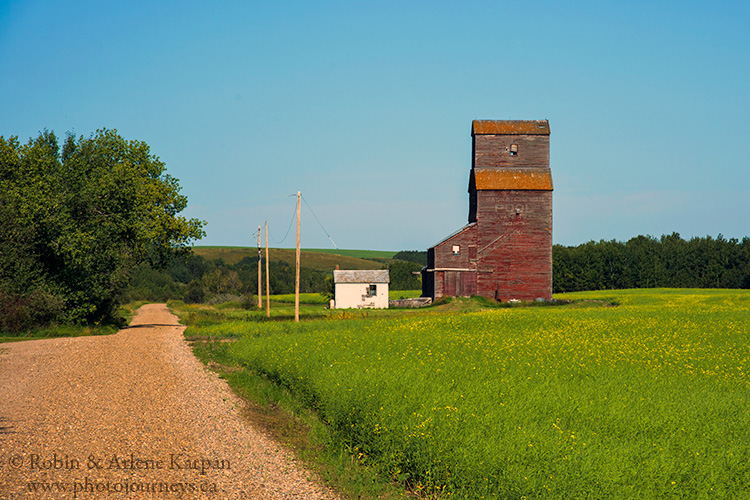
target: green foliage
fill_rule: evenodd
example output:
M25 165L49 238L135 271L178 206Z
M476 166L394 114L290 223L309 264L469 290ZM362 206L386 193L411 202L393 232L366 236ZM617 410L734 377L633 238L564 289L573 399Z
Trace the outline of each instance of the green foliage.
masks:
M24 295L16 295L8 293L0 288L0 332L19 332L30 331L36 327L49 325L61 315L63 307L62 299L41 288L37 288Z
M131 275L129 286L124 292L121 297L124 302L128 302L137 300L151 302L165 302L172 299L182 298L186 291L186 286L173 278L168 270L162 269L156 269L147 263L143 263L134 269Z
M683 240L677 232L659 239L648 236L638 236L624 243L615 241L590 242L574 247L564 247L556 244L553 248L553 288L555 293L588 290L667 287L690 288L750 288L750 238L726 240L721 234L715 239L710 236Z
M417 263L398 260L394 260L388 263L388 267L390 280L390 284L389 288L392 290L408 290L421 289L421 274L414 275L414 272L419 273L423 266Z
M677 290L629 290L598 294L572 294L564 298L620 302L618 307L564 307L496 309L465 314L426 314L351 321L308 321L300 323L231 323L238 331L245 328L246 335L224 353L227 359L283 386L318 414L333 432L330 445L349 451L359 462L427 496L463 498L743 498L750 494L750 416L743 410L750 400L746 361L750 358L750 295L745 291ZM221 333L221 323L209 327Z
M418 264L422 267L427 266L427 251L398 251L392 258L395 260L399 260L411 262Z
M139 141L126 141L113 130L104 129L87 138L68 135L61 149L53 132L45 131L22 146L16 137L0 138L0 287L5 304L30 304L42 295L46 297L41 317L30 317L29 321L101 322L115 319L117 305L135 267L143 261L157 267L165 265L174 254L186 251L190 242L203 236L202 222L194 219L188 220L178 215L187 205L187 197L180 195L178 181L166 173L164 164L151 154L148 145Z
M235 264L229 265L222 260L207 260L199 255L190 255L185 259L177 258L163 271L140 272L127 292L128 299L155 300L182 299L189 303L215 303L229 296L242 297L258 294L257 257L246 257ZM284 262L269 262L271 295L277 295L294 293L295 283L295 268ZM319 293L326 288L326 272L302 267L300 275L300 288L302 293ZM263 294L265 294L265 262L263 268Z
M228 295L245 296L258 294L258 258L257 249L236 247L197 247L196 252L183 259L173 259L163 272L147 272L140 268L127 294L128 299L159 300L178 298L194 304L214 302L219 297ZM300 293L321 294L329 298L333 297L332 271L340 258L349 269L381 269L384 263L365 260L349 256L343 257L328 253L305 251L302 255L302 266L300 274ZM270 294L276 296L295 293L295 265L293 251L273 248L270 253ZM413 274L421 270L421 266L413 262L401 260L387 260L386 266L390 272L390 290L421 290L421 276ZM265 295L265 260L262 271L263 275L262 294ZM350 254L368 255L367 251L346 251ZM170 278L175 282L171 285L166 281ZM388 252L372 252L378 255Z

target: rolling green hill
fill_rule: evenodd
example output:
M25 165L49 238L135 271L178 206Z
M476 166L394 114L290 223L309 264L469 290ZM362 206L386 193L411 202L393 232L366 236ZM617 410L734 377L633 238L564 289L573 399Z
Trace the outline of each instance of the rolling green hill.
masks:
M308 249L303 251L315 252L333 254L369 260L372 259L391 259L398 253L393 251L363 250L339 249Z
M325 271L332 271L338 264L343 269L357 270L362 269L382 269L386 266L381 262L368 259L373 258L389 258L397 252L387 252L360 250L340 250L338 254L328 250L303 250L301 252L301 267ZM210 260L215 259L221 259L228 264L232 265L240 262L243 258L257 256L258 247L240 247L196 246L193 250L195 254ZM294 249L282 249L270 248L269 253L269 259L273 262L282 261L294 266L296 257ZM265 249L262 253L265 257Z

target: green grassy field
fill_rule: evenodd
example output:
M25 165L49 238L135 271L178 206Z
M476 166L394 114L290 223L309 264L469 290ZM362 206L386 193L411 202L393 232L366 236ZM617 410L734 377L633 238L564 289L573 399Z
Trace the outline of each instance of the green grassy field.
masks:
M396 252L382 252L361 250L344 250L335 252L326 250L301 250L301 257L302 267L325 271L332 271L338 264L343 269L381 269L385 267L383 263L371 260L371 258L385 258L386 254L392 256ZM215 259L223 259L228 265L238 264L244 257L257 257L257 247L227 247L197 246L193 248L195 254L210 260ZM296 258L296 249L281 249L271 248L269 252L270 261L281 261L295 266ZM263 250L263 257L265 260L265 250Z
M441 498L750 498L750 363L750 291L703 290L634 290L567 294L561 298L585 300L568 306L477 310L477 302L463 301L417 312L390 311L340 322L325 316L300 323L232 321L190 326L186 336L217 335L239 339L233 343L223 343L215 356L284 387L307 408L312 409L331 432L327 445L350 453L360 465L415 492ZM619 306L605 307L614 300Z

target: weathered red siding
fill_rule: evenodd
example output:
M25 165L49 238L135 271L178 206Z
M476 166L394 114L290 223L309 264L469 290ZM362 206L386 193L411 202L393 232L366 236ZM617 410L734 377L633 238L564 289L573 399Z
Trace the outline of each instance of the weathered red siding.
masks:
M538 298L551 299L552 291L552 191L478 191L477 235L478 261L477 294L505 301L512 299L531 300Z
M472 128L473 146L472 168L469 181L469 225L428 250L428 265L424 273L424 294L437 298L444 295L467 295L476 294L504 301L512 299L531 300L538 298L552 299L552 183L549 171L549 124L545 121L475 121ZM453 255L454 244L460 247L459 255Z
M548 168L549 162L549 136L475 136L475 143L473 163L473 167L527 168ZM511 156L511 145L517 145L517 155Z

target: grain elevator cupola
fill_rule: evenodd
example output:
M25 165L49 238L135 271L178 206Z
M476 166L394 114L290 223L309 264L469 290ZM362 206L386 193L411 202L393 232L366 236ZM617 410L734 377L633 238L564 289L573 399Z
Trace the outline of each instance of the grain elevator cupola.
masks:
M428 250L428 264L423 273L423 295L433 297L479 295L503 301L516 300L552 299L552 181L549 163L549 123L545 120L475 120L472 125L472 165L469 177L469 211L468 224Z

